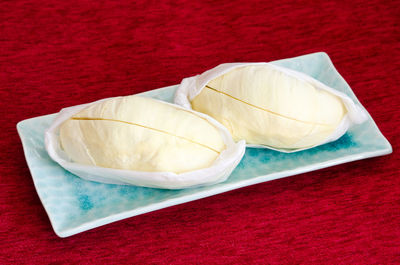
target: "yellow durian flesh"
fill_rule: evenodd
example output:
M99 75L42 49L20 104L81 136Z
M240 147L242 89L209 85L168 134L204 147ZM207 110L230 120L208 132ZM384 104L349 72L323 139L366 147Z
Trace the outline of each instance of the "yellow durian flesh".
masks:
M60 140L62 148L72 161L83 164L118 169L155 172L168 172L181 173L204 168L210 166L225 148L224 142L218 129L205 119L189 111L153 99L136 96L114 98L93 104L76 114L60 126Z
M264 145L280 149L297 149L311 147L324 141L337 127L347 112L342 102L338 97L303 80L287 74L269 65L253 65L236 68L210 81L191 102L194 110L210 115L227 127L235 140L245 139L248 144Z

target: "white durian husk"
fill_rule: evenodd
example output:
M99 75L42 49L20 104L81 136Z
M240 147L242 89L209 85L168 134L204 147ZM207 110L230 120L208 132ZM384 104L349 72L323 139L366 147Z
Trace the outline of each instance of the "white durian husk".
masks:
M71 160L61 147L59 136L59 128L62 123L92 104L96 104L109 99L104 99L87 104L79 105L62 109L58 114L51 125L45 132L45 147L50 157L61 166L68 171L83 179L98 182L109 184L115 184L132 185L155 188L170 189L182 189L214 184L225 181L240 162L245 152L245 141L234 142L230 134L224 126L209 116L190 110L189 111L205 119L215 127L220 133L226 147L209 167L177 174L173 172L150 172L129 170L108 168L77 163ZM163 102L177 108L183 108L174 104Z
M312 77L297 71L269 63L262 62L260 63L230 63L222 64L203 73L192 77L184 78L176 91L174 97L174 103L188 109L192 109L191 101L198 95L199 95L206 85L211 81L239 67L252 66L261 66L265 65L293 77L306 82L317 88L325 91L339 98L347 111L339 124L329 136L322 141L314 145L308 147L295 149L277 148L268 145L252 144L247 144L246 147L265 148L287 153L296 152L309 149L338 139L345 134L352 125L361 123L368 119L368 116L365 110L358 105L349 97L345 94L326 85Z

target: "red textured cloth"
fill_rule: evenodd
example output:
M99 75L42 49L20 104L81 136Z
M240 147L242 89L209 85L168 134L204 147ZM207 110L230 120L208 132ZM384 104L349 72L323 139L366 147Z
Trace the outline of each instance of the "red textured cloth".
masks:
M164 1L48 1L0 1L0 94L1 98L0 231L0 264L78 264L122 263L199 264L383 264L400 263L400 190L399 149L400 19L400 1L390 1L308 1ZM395 150L391 155L359 161L248 187L200 200L130 218L63 239L55 235L34 188L15 126L20 120L57 112L62 108L107 97L132 94L179 83L183 77L195 75L224 62L251 61L268 61L311 53L326 51Z

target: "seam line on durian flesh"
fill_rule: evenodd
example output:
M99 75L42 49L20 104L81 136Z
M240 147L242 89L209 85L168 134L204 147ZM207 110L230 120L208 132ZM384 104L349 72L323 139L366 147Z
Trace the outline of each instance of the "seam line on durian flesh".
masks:
M315 125L326 126L331 127L331 125L321 123L317 123L299 120L294 118L290 117L274 112L270 110L265 109L252 104L237 98L229 94L216 89L211 87L207 85L204 86L209 89L218 93L220 93L229 97L236 100L253 107L267 112L281 117L284 118L300 122Z
M220 152L208 146L191 140L184 137L172 134L166 131L142 125L135 123L118 120L102 118L98 118L78 117L73 117L70 119L75 120L85 120L102 121L106 121L119 122L144 128L147 129L156 131L162 133L179 138L195 144L199 145L217 153L220 154Z

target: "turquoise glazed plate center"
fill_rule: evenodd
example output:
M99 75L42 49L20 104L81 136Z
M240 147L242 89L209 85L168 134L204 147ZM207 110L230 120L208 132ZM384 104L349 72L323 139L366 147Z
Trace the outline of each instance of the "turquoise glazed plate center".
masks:
M365 123L353 127L342 137L334 142L301 152L288 154L265 149L248 148L243 159L227 181L211 186L179 190L168 190L119 185L112 185L86 181L68 172L49 158L44 146L44 131L49 127L56 114L52 114L22 121L16 126L22 141L26 158L37 192L46 211L56 234L61 237L67 237L97 227L119 220L163 208L210 196L242 187L352 161L392 153L391 146L381 133L371 117ZM307 55L273 62L274 64L290 68L307 74L336 89L345 93L361 106L351 89L345 81L336 70L328 56L324 53L315 53ZM171 102L177 86L170 86L141 94L141 95Z

